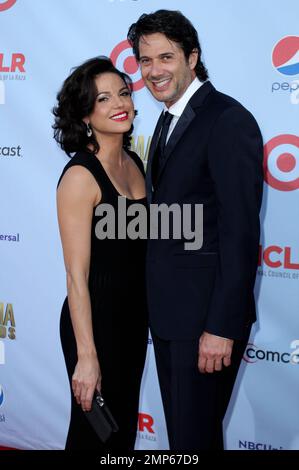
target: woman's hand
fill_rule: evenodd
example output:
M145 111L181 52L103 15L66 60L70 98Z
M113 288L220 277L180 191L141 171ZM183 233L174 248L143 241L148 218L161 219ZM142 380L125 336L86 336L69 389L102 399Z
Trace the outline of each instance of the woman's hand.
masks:
M101 374L99 362L96 354L90 355L84 355L83 357L79 357L72 378L72 387L74 395L78 404L81 404L82 410L85 411L90 411L91 407L91 404L95 389L97 389L100 393L101 387Z

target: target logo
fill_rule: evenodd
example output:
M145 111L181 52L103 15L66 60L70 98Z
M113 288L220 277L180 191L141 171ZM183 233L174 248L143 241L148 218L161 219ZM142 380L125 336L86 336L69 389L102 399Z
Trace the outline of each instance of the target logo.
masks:
M144 87L144 83L139 71L139 66L133 54L132 49L128 41L124 40L115 46L110 55L110 59L111 59L115 67L123 71L131 77L133 84L133 90L138 91Z
M16 2L18 0L8 0L4 1L0 1L0 12L2 11L7 10L13 6Z
M264 147L264 177L266 182L273 188L282 191L292 191L299 188L299 137L291 134L282 134L271 139Z

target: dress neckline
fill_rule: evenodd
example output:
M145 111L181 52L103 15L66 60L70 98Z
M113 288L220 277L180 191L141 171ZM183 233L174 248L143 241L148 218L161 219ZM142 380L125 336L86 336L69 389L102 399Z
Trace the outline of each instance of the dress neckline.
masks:
M146 200L146 194L144 197L135 199L129 198L127 196L123 195L117 190L115 186L112 182L100 160L98 159L94 153L92 153L93 156L98 162L103 171L104 175L105 175L107 180L112 188L117 194L118 196L123 197L126 199L126 200L135 202L136 201L141 201ZM137 167L139 172L141 173L138 167Z

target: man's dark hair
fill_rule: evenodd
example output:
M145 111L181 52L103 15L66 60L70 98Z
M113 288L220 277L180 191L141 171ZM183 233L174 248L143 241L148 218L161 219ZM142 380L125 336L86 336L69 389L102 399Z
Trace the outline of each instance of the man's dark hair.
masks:
M142 36L157 33L162 33L169 39L179 44L183 51L187 61L193 49L198 49L198 61L195 68L196 75L202 82L208 79L208 73L201 59L201 55L202 53L196 29L194 27L190 21L179 11L162 10L162 9L150 14L143 14L136 23L132 24L128 32L128 40L132 47L137 60L139 61L140 57L139 50L139 41Z
M82 119L88 116L93 110L96 102L97 90L95 82L96 77L104 73L113 73L119 76L132 91L132 82L129 76L115 68L112 62L108 57L100 56L88 60L74 69L70 76L66 79L57 95L57 105L53 108L53 112L55 119L53 127L54 131L54 137L61 147L70 157L72 153L82 150L90 151L88 146L92 146L92 153L97 153L99 150L99 145L93 133L89 138L86 132L87 128ZM133 124L130 130L124 134L123 143L124 148L130 148L130 136L133 130Z

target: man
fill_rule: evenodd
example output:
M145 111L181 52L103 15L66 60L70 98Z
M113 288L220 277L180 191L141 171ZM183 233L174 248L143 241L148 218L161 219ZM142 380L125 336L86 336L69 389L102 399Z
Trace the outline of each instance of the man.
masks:
M163 112L158 121L150 147L146 181L149 203L184 204L203 204L203 246L197 251L184 251L185 239L149 240L147 269L148 297L151 332L154 344L157 367L171 450L223 449L222 423L255 314L253 291L258 257L259 231L259 215L262 193L262 137L253 116L236 100L217 91L207 79L208 74L201 60L201 50L196 31L190 21L177 11L160 10L154 13L142 16L129 29L128 37L140 67L145 84L155 99L163 103L170 116Z

